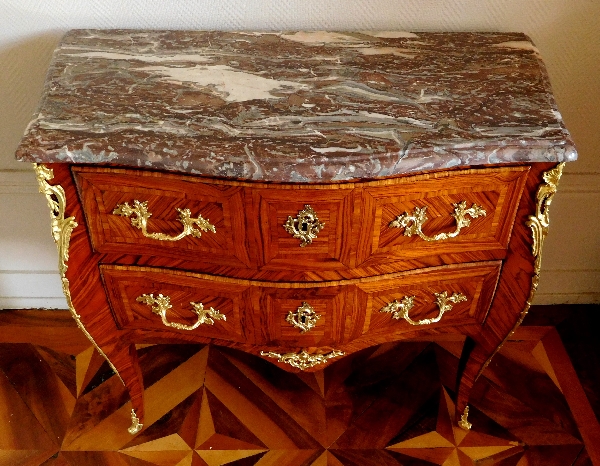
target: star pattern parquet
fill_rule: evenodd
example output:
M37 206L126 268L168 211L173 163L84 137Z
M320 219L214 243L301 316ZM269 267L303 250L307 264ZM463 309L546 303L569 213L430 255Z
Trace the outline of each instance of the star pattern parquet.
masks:
M220 465L301 466L456 466L479 465L520 466L591 466L600 427L577 381L554 327L524 327L503 349L475 386L469 419L475 426L469 433L454 425L453 390L463 342L458 340L404 342L377 346L340 360L322 371L295 375L279 369L267 361L232 349L198 345L157 345L138 348L145 384L146 416L144 429L134 437L128 434L130 403L120 380L67 319L33 325L17 318L0 324L0 465L95 466L216 466Z

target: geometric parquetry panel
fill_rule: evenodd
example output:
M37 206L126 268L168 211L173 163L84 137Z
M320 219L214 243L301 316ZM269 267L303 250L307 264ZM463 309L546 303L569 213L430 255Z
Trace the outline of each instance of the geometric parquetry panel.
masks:
M475 427L468 433L454 425L453 385L463 341L405 342L370 348L345 358L318 372L303 374L286 373L264 360L232 349L198 345L157 345L138 348L145 383L146 421L143 430L134 437L126 433L130 405L122 384L90 347L39 346L32 344L0 344L0 430L0 465L43 465L66 466L109 465L139 466L146 465L176 466L259 465L321 466L334 465L428 465L461 466L479 464L508 466L549 465L585 464L587 454L583 439L564 394L546 342L533 340L508 343L474 388L469 419Z

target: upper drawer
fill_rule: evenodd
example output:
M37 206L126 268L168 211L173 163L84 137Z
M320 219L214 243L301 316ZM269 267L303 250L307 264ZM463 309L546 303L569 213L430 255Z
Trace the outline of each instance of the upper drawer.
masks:
M353 184L347 183L336 185L259 185L247 188L252 207L248 212L248 227L254 234L259 245L259 267L263 270L294 270L306 272L320 271L344 270L352 267L355 248L355 238L352 226L360 223L357 192Z
M318 185L273 184L207 180L196 177L132 170L74 167L74 174L81 196L94 248L99 252L139 256L134 260L124 257L121 262L198 271L247 279L287 281L313 281L351 279L447 264L503 259L529 167L521 166L489 169L457 170L410 176L380 181ZM199 225L192 224L187 235L174 242L166 238L180 236L185 227L181 218L183 208L189 210L189 222L201 217L209 223L202 232ZM144 232L140 227L140 212L132 213L135 201L143 202L148 216Z
M226 266L246 267L251 264L245 226L242 187L208 183L193 177L135 170L74 167L73 172L80 194L94 248L97 252L167 257L181 260L198 261Z
M419 267L504 257L521 195L527 177L529 166L505 167L506 168L451 171L400 178L366 185L363 190L362 201L362 219L360 227L357 266L368 267L421 259L426 262L415 262Z

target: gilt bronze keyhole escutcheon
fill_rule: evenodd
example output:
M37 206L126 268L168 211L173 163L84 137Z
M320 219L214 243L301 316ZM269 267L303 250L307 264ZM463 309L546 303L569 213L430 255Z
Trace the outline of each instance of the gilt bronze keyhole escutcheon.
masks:
M295 219L290 215L283 226L287 232L291 234L293 237L301 240L300 247L305 247L312 243L313 239L317 238L317 235L325 225L324 223L320 221L314 209L309 205L305 205L305 208L299 212Z
M305 333L314 328L317 322L321 317L321 315L317 314L311 306L307 303L303 302L302 306L299 307L296 312L289 311L287 316L286 321L295 327L300 329L301 333Z

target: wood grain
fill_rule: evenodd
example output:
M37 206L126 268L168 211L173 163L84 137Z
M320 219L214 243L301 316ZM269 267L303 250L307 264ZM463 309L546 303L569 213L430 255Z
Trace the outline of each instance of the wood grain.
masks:
M188 342L221 344L257 354L264 350L282 353L304 351L321 353L337 349L349 354L380 343L452 333L471 337L477 342L460 379L457 409L463 411L478 371L513 328L526 304L533 271L530 233L524 222L534 211L534 196L542 174L552 163L497 168L459 169L366 182L316 185L273 184L226 181L140 170L54 165L55 181L66 189L68 212L81 223L72 235L68 274L74 305L88 331L115 366L130 393L136 413L143 413L143 383L135 355L135 344ZM201 238L187 238L180 244L141 238L126 218L111 214L116 205L139 198L152 204L154 229L174 233L173 207L187 207L214 220L218 234L204 233ZM388 229L389 221L401 213L426 204L430 218L424 227L428 233L452 229L452 204L463 200L481 205L489 214L473 220L457 237L433 243ZM190 324L196 321L189 304L196 301L223 311L227 319L191 332L166 327L137 297L152 293L169 294L174 302L168 317L171 321ZM456 304L440 323L420 327L394 321L378 311L388 302L413 294L419 306L410 312L413 319L427 319L437 315L433 292L463 293L469 301ZM327 225L305 249L282 227L286 220L309 203ZM323 317L313 332L301 334L284 320L304 302L312 302ZM176 269L208 273L195 276ZM289 365L274 363L289 371Z
M362 279L314 283L279 283L252 281L170 270L108 265L100 265L107 293L120 328L136 330L143 341L177 342L208 342L211 338L224 344L257 354L261 351L299 351L303 348L333 347L349 354L372 345L411 337L430 332L443 333L459 325L480 327L486 318L500 270L500 262L489 262L448 266ZM158 316L152 313L148 305L137 301L138 296L149 293L168 295L173 306L168 312L168 320L191 325L197 318L190 310L190 302L203 302L205 306L213 306L226 315L227 321L217 321L212 325L203 325L192 331L166 328ZM421 326L411 326L404 320L397 320L379 310L389 302L407 296L415 296L416 304L410 315L416 320L432 318L438 315L439 309L435 304L435 292L463 293L467 298L466 302L454 304L440 322ZM314 329L303 333L285 320L289 312L294 312L305 302L309 303L321 317Z
M97 251L106 254L103 262L172 268L249 279L281 281L316 281L358 278L439 265L500 259L504 259L514 216L528 171L528 165L512 167L452 170L368 182L314 185L247 183L140 170L76 166L73 170L90 228L91 241ZM189 207L193 214L200 213L217 225L217 234L203 233L201 238L188 237L176 242L159 241L143 237L140 231L131 226L129 219L111 214L116 205L134 200L148 200L152 216L149 222L153 230L174 234L182 230L174 207ZM396 215L427 205L429 218L424 227L426 232L434 233L454 230L453 204L463 200L480 205L489 213L475 220L455 238L429 243L415 236L407 238L402 229L387 227ZM294 218L305 205L312 205L325 226L311 245L304 247L283 228L288 216Z
M235 464L286 466L354 465L358 466L447 464L532 465L555 466L592 464L598 460L595 445L600 444L597 421L581 397L582 390L554 327L524 327L504 347L476 384L471 402L472 431L468 433L454 426L453 388L463 341L439 340L389 343L354 353L317 372L296 374L281 370L261 358L229 348L199 345L143 345L138 348L139 366L146 385L146 427L134 437L124 432L128 424L129 397L117 377L87 357L88 348L76 354L58 338L49 347L26 343L1 345L0 384L0 465L5 466L160 465L165 466ZM84 376L96 382L75 395L57 394L53 387L64 381L81 380ZM46 331L43 317L27 318L33 335L42 335ZM46 432L52 424L64 431L59 440ZM55 415L65 409L66 419Z
M520 201L508 249L508 254L506 258L489 315L481 332L473 336L476 344L469 357L459 382L457 402L457 414L462 413L468 402L469 395L477 376L485 364L500 345L516 327L517 323L522 315L528 308L534 270L532 247L533 240L531 230L526 224L530 216L535 215L536 201L536 195L538 188L543 181L542 174L557 165L554 164L536 164L531 167L524 191Z
M99 168L75 167L73 171L90 229L91 240L95 250L102 253L115 253L160 256L188 259L192 257L205 262L241 267L251 266L247 236L245 230L243 199L240 186L213 185L191 177L162 175L152 172L125 170L110 170ZM132 226L129 218L112 214L113 210L119 205L127 202L132 206L134 200L148 203L148 209L151 214L148 230L175 236L182 231L182 225L178 220L177 208L189 208L193 219L199 215L214 225L216 232L204 232L200 238L190 236L174 242L157 240L144 237L141 231Z
M467 253L490 250L506 251L515 213L528 172L528 167L520 166L433 174L429 177L412 177L400 178L393 184L366 185L363 194L362 235L358 246L359 263L363 266L375 266L381 262L400 261L428 256ZM445 241L427 242L415 235L409 237L404 235L403 229L389 228L390 222L405 212L412 213L415 207L426 207L428 220L423 225L424 233L430 236L442 232L452 232L457 226L452 216L454 204L465 200L470 208L474 203L486 210L486 216L471 220L471 225L463 229L457 237ZM472 261L465 257L462 261Z

